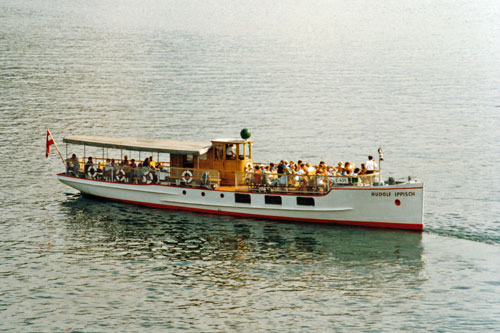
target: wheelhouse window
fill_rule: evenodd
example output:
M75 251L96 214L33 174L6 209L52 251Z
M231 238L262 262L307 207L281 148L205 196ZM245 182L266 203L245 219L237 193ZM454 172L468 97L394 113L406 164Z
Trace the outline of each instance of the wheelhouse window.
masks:
M315 202L314 198L310 197L297 197L297 205L306 206L315 206Z
M215 146L214 144L214 159L217 160L223 160L224 158L224 146L220 144L216 144Z
M232 160L236 159L236 153L237 155L236 149L236 145L234 144L227 144L225 148L225 152L226 160Z
M187 154L189 155L182 155L183 157L183 167L189 168L193 168L194 166L194 162L193 155Z
M245 155L245 144L238 144L237 147L238 156L239 160L243 160Z
M245 159L250 159L251 157L251 144L249 143L248 143L243 146L246 146L244 151Z
M235 193L235 202L238 203L242 203L251 204L251 198L250 194Z
M280 196L276 196L266 195L265 198L265 203L267 204L278 205L282 205L282 197Z

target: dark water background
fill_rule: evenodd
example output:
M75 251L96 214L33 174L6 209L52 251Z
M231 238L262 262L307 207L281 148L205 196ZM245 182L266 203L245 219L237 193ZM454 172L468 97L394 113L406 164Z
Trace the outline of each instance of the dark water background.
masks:
M500 331L500 175L498 171L500 116L500 4L496 1L280 1L276 2L128 1L5 1L0 2L0 166L2 170L0 198L0 329L16 331L130 331L184 329L199 331L234 330L321 331L397 330ZM251 129L256 161L297 160L361 163L381 145L384 149L384 175L398 177L415 176L425 181L425 233L279 223L155 210L86 199L56 181L55 174L63 168L54 151L48 161L44 157L45 129L49 126L63 151L62 136L80 134L208 141L216 137L236 137L243 126Z

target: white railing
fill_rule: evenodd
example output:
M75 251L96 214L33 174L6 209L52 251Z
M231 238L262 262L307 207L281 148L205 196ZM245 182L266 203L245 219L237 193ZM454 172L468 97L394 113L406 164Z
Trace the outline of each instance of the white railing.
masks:
M286 174L268 173L240 172L235 172L235 178L236 190L244 191L275 192L321 193L328 192L332 187L343 186L371 186L377 174L337 176L323 175Z
M83 178L115 182L141 184L158 184L213 188L218 188L220 185L220 176L218 171L201 169L171 167L166 163L157 163L156 168L148 167L141 167L133 168L128 165L109 165L100 163L92 164L88 164L81 162L76 163L68 162L66 170L67 175Z

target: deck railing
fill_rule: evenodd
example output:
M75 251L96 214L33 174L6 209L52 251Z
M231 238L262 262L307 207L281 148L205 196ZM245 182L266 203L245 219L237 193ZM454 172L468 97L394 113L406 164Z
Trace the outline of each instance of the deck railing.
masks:
M364 175L351 175L341 176L319 175L288 174L266 173L240 172L235 172L235 178L236 190L243 191L274 192L318 193L324 193L329 191L331 187L346 186L366 186L373 185L374 180L377 175L376 173Z
M220 185L220 179L219 172L215 170L170 167L167 163L157 163L156 168L146 167L141 167L133 168L127 165L123 166L119 165L108 165L100 163L90 165L81 162L77 163L68 163L66 170L67 175L88 179L101 180L113 182L141 184L158 184L213 188L218 188Z
M106 164L102 161L91 165L79 161L79 163L67 162L66 175L84 178L114 182L141 184L158 184L210 188L214 189L220 187L220 173L216 170L171 167L168 162L156 162L156 168L146 167L133 168L129 166L113 165ZM235 172L235 190L240 191L275 192L310 193L316 194L328 192L332 187L349 186L371 186L380 174L376 172L371 174L338 176L322 175L287 174L243 172Z

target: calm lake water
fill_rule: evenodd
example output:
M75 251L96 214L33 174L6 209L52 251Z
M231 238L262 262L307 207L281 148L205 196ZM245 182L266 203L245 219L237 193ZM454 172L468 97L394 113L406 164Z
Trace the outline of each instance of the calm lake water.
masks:
M245 331L500 331L500 174L497 167L500 150L500 2L495 0L475 1L251 1L45 1L3 0L0 4L0 169L0 331L141 331L148 330ZM384 150L383 175L425 180L425 229L423 233L262 221L157 210L87 199L57 181L55 173L64 170L55 152L44 158L45 131L48 126L65 153L62 137L76 134L205 141L218 137L237 137L241 128L249 127L254 141L254 161L305 160L315 163L324 160L331 164L347 160L360 164L381 145Z

